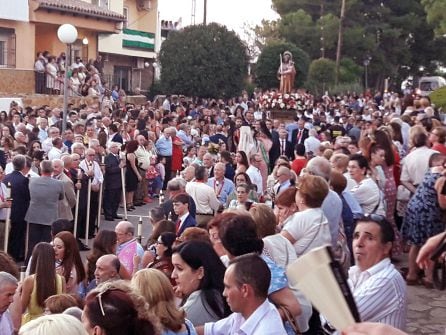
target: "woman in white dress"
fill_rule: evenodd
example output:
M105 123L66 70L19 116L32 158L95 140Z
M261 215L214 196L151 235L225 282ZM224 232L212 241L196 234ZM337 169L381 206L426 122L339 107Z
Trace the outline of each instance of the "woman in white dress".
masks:
M56 59L54 56L50 56L48 64L46 66L46 82L47 92L50 94L54 94L55 85L57 77L57 73L58 69L57 68Z

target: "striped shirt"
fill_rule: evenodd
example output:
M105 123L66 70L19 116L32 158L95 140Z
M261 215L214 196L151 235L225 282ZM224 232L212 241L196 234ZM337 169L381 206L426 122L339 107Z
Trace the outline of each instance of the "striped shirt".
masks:
M404 330L406 325L406 307L407 303L406 290L406 285L403 278L391 262L389 258L386 258L365 271L361 272L357 266L351 267L349 271L349 277L348 281L351 289L362 321L377 322L387 324L399 329Z

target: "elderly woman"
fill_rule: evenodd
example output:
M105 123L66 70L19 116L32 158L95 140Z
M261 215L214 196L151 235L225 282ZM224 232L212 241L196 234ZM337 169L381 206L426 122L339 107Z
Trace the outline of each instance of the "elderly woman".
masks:
M351 155L348 167L348 171L351 177L357 184L351 191L353 195L360 205L365 215L366 214L377 214L385 216L384 199L383 195L376 182L368 176L369 166L367 159L363 156L359 154Z
M312 175L303 175L300 179L295 198L299 211L292 216L285 224L281 233L285 237L292 243L298 257L310 251L314 248L327 244L331 244L331 236L328 222L321 208L323 202L329 191L328 183L321 177Z
M298 208L295 199L296 194L297 190L295 187L290 187L282 192L275 198L274 211L276 218L277 224L279 229L283 229L282 228L287 220L289 218L298 211Z
M446 140L446 129L443 127L436 127L431 130L431 131L429 135L429 141L432 145L431 149L435 150L443 154L446 154L446 148L445 144Z

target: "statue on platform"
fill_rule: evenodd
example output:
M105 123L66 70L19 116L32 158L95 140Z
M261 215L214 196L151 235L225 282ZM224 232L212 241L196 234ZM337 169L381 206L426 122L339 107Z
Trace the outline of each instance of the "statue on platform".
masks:
M280 64L279 68L277 72L278 78L280 81L280 91L282 94L289 93L293 90L296 72L293 60L292 59L292 55L290 51L284 51L282 59L282 55L280 55Z

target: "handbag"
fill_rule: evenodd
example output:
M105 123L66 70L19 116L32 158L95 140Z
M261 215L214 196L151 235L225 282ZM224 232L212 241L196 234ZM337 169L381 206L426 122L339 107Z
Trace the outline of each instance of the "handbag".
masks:
M296 335L299 335L303 333L301 333L296 321L292 316L290 312L286 307L281 305L282 306L276 306L279 311L281 311L285 318L285 322L289 322L288 323Z

